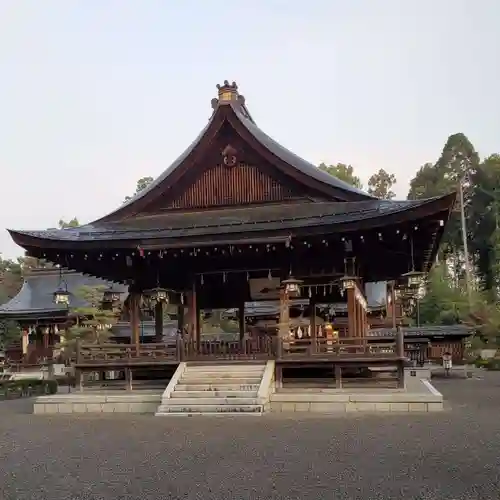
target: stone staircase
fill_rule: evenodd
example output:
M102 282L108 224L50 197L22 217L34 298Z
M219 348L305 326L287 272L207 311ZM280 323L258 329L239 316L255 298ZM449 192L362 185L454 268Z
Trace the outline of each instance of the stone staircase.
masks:
M259 399L259 391L266 369L266 363L241 363L218 365L199 365L182 363L163 395L161 403L155 416L188 415L213 415L228 414L261 415L264 409L264 402Z

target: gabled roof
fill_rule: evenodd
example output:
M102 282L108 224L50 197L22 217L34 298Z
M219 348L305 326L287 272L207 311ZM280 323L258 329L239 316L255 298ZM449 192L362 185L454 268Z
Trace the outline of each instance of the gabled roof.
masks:
M31 272L24 281L21 289L15 297L0 306L0 318L24 319L22 318L52 315L56 317L65 317L69 308L53 303L53 294L60 285L59 269L39 269ZM63 277L70 295L70 303L72 307L81 307L86 305L78 295L77 290L84 286L95 286L110 285L106 281L71 271L64 271ZM127 288L123 285L113 284L114 288L120 292L126 292Z
M219 99L213 99L212 104L214 110L208 123L187 149L156 179L152 183L114 211L95 222L101 222L115 220L139 214L144 206L173 186L179 178L195 161L205 148L215 137L225 122L230 123L243 139L254 146L286 175L298 178L302 182L307 183L334 199L338 199L346 201L355 201L375 199L373 196L321 170L314 165L293 153L275 141L258 127L248 111L244 98L238 91L235 82L231 86L226 80L223 86L219 86Z

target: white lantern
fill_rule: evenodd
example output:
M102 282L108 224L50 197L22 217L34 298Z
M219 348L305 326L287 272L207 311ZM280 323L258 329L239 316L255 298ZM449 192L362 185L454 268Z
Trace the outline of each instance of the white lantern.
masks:
M285 292L290 296L299 296L300 294L300 285L302 282L301 280L297 280L291 276L287 279L282 281L282 283L281 283L284 288Z
M403 274L403 276L406 280L407 284L408 289L417 289L422 285L424 276L424 273L417 271L414 270L407 273Z
M347 275L340 278L341 285L343 290L355 289L357 280L356 277L352 276L347 276Z
M168 290L165 289L160 287L157 287L152 289L144 291L144 294L148 296L150 300L157 303L162 302L167 304L169 303L169 299Z

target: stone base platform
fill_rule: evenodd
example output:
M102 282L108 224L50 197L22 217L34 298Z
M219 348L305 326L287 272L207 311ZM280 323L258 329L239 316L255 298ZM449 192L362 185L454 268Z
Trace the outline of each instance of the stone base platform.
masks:
M275 390L270 396L269 402L264 405L263 412L308 412L325 414L355 412L396 412L400 413L417 412L434 412L443 410L443 396L431 384L427 379L407 378L406 389L357 389L353 388L341 390L329 388L296 387L294 383L291 387ZM42 396L35 399L33 413L38 414L77 414L118 413L155 414L162 402L162 390L143 391L112 391L80 392Z
M154 414L161 402L163 390L148 391L144 390L135 392L101 391L97 392L60 394L45 396L41 396L35 399L33 410L33 414L70 414L99 413L125 413Z
M443 410L443 395L432 386L428 380L418 379L408 380L406 389L338 389L288 388L280 389L270 396L270 412L302 412L325 413L367 412L396 412L400 413L417 412L434 412Z

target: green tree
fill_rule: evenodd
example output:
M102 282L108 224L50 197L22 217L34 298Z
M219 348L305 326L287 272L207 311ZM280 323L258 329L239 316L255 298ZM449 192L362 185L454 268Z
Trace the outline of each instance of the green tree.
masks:
M321 163L318 168L357 188L362 189L362 184L360 178L354 174L354 170L352 166L341 163L337 163L336 165L326 165L325 163Z
M371 176L368 182L368 193L381 199L392 199L395 197L395 193L392 191L392 187L396 184L397 180L394 174L390 174L383 169L380 169L379 171Z
M10 259L4 259L0 257L0 304L4 303L12 298L17 294L21 287L23 278L22 267L19 262L16 262Z
M419 316L420 324L447 325L462 323L469 326L484 340L491 344L496 344L500 329L500 308L498 304L489 302L487 295L483 292L476 290L472 291L470 303L463 280L457 286L449 279L446 265L442 264L434 267L427 280L425 293L419 302Z
M117 322L117 312L113 310L103 308L103 298L106 287L105 285L93 286L83 286L74 293L80 300L83 305L76 307L70 307L70 312L69 317L74 320L74 324L68 329L63 342L61 344L65 357L70 358L74 355L77 339L85 343L102 343L109 339L112 326Z
M21 338L21 331L17 322L10 320L0 320L0 350L6 349L12 342L17 341Z
M500 155L496 154L486 157L471 176L471 194L469 206L468 228L470 235L470 247L481 288L489 292L490 300L497 300L500 283Z
M427 283L424 297L419 302L419 318L420 324L448 325L460 323L467 305L467 296L461 288L453 286L451 281L448 278L445 265L438 265L433 268L428 277Z
M471 193L470 180L476 172L479 165L479 157L472 144L463 133L457 133L448 137L439 158L435 164L427 163L421 167L410 183L409 199L422 199L447 194L458 189L458 182L464 182L465 194L465 199L470 200ZM465 268L463 257L463 246L459 211L452 213L442 240L440 255L440 260L447 260L452 266L454 270L452 279L459 280L463 278Z
M126 202L132 199L133 197L146 188L152 183L154 179L151 177L143 177L138 180L136 185L136 189L133 195L131 196L126 196L124 202Z
M77 218L75 217L68 221L68 222L62 219L60 219L58 224L60 229L62 229L73 228L81 226Z

